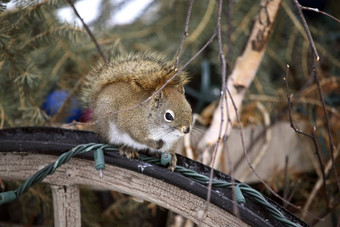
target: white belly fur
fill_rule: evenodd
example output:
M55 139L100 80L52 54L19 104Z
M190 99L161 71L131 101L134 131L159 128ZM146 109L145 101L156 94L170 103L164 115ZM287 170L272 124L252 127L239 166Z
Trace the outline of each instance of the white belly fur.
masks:
M164 144L163 143L163 147L159 150L152 149L147 146L136 141L130 137L127 133L123 133L120 131L118 129L113 123L110 123L110 128L109 132L110 138L110 143L118 145L125 145L134 149L139 150L144 150L148 149L155 152L160 151L162 152L167 151L171 148L175 141L176 142L181 136L180 132L174 131L161 138L160 137L155 135L151 135L152 138L149 139L158 140L162 140Z
M110 143L114 144L119 145L123 144L134 149L139 150L144 150L149 148L145 145L137 142L131 138L128 134L120 132L117 128L113 123L110 123L110 129L109 133L110 137Z

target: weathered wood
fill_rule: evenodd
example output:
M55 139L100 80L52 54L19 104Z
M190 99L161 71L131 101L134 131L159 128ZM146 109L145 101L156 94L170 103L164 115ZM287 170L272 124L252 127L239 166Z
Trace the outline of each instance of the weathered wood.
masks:
M67 163L58 168L54 174L45 178L44 182L56 185L65 185L72 188L70 185L88 185L100 188L112 190L131 195L138 198L149 201L168 209L187 218L197 223L199 222L199 217L205 205L205 200L179 188L148 176L135 172L113 166L107 165L105 170L103 179L99 178L98 171L95 170L93 161L82 160L74 158ZM22 153L0 153L0 178L7 180L24 180L34 174L42 167L57 160L55 156L32 154L22 155ZM203 224L205 226L229 226L233 227L240 226L248 226L244 222L215 205L211 204L206 218ZM62 193L57 192L56 198L59 196L66 198ZM60 191L59 186L55 186L55 190ZM147 165L142 168L148 168Z
M81 226L80 198L79 191L79 187L76 185L51 185L53 199L54 215L54 226L57 227L72 226L76 227Z

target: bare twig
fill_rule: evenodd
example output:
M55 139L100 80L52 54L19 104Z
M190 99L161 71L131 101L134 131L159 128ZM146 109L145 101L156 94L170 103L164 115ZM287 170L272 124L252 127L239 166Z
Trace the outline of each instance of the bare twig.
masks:
M288 77L289 73L289 65L287 65L287 67L286 74L284 78L286 85L286 92L288 105L289 119L291 128L296 132L296 133L301 134L312 139L313 139L313 136L304 132L296 127L293 122L292 117L292 112L291 105L292 107L291 99L293 98L293 94L289 95Z
M190 19L193 5L194 1L195 0L191 0L189 6L186 19L184 31L181 42L179 46L177 55L176 59L175 68L177 68L179 64L180 57L182 50L185 38L189 36L188 30L189 24Z
M249 167L250 167L254 174L259 180L272 194L288 204L296 209L300 209L300 207L294 205L285 200L270 188L264 181L256 172L250 162L247 153L245 146L242 128L240 118L238 112L238 108L240 105L245 89L249 87L250 82L254 79L255 73L258 68L259 63L262 58L269 37L272 27L274 21L278 11L280 1L276 1L272 4L273 1L262 1L270 10L270 15L272 18L261 22L266 22L270 21L270 25L265 24L265 25L260 24L259 19L257 21L254 26L252 33L253 33L249 39L246 50L245 51L241 58L251 58L256 57L256 60L252 59L251 64L240 64L246 62L239 60L238 70L246 68L246 69L251 68L251 72L246 72L246 77L243 73L241 78L238 77L238 81L235 82L236 77L229 77L228 83L225 87L226 91L225 95L230 97L233 109L233 117L232 119L236 118L240 128L240 134L243 151ZM213 125L210 126L211 132L214 129L213 135L206 133L204 137L212 136L214 137L214 144L220 143L221 133L216 134L216 125L219 125L221 131L221 112L215 111ZM233 89L233 92L238 94L237 99L237 103L233 98L230 89ZM207 139L202 139L201 143L205 148L207 143ZM259 37L259 32L264 36ZM217 135L217 139L215 140L215 135ZM234 68L233 75L234 74L235 70Z
M223 137L223 141L222 152L225 152L227 157L229 167L229 171L232 185L234 185L235 184L234 171L233 165L231 159L228 148L227 143L227 138L228 136L224 133ZM227 118L228 122L227 123L225 132L228 131L228 127L232 127L231 121L229 117L229 111L227 102L228 102L227 96L225 95L226 104L226 108L228 119ZM239 216L239 212L238 207L235 202L234 204L233 202L233 212L235 216L240 218ZM233 201L236 201L236 194L235 189L236 188L232 187L232 197ZM242 206L244 206L244 204L239 204Z
M317 13L320 13L329 17L339 23L340 23L340 20L333 16L325 12L320 10L317 8L306 7L301 5L300 4L300 8L304 10L313 11Z
M322 179L319 178L315 184L305 204L304 205L302 215L303 219L305 217L312 202L313 201L322 185ZM323 214L326 213L326 214L330 212L338 205L337 201L335 201L327 207L328 208L324 210ZM331 160L329 160L326 165L324 171L327 175L328 174L332 166L332 164ZM323 215L319 215L318 217L314 217L312 218L317 218L317 221L323 218L325 216ZM339 153L339 149L338 148L335 152L335 157L337 157Z
M256 154L255 158L251 163L254 169L255 169L264 157L266 153L268 150L269 144L271 140L272 134L272 129L270 128L269 127L266 131L263 145L262 146L258 153ZM257 107L263 115L264 125L266 127L270 125L270 119L269 114L266 110L264 106L259 102L258 101L256 105ZM245 181L248 175L252 172L251 169L247 169L240 175L239 180L241 181Z
M253 173L264 186L275 196L284 202L293 207L297 209L301 209L301 207L295 205L286 200L279 195L269 186L264 181L257 173L250 162L245 145L242 127L240 118L239 116L237 107L234 101L230 91L229 92L228 86L226 89L229 96L232 102L232 104L236 114L236 119L239 126L240 131L240 135L242 147L243 151L245 155L245 158L249 167L252 171Z
M326 118L327 128L329 142L330 150L330 155L332 162L332 166L337 184L339 192L340 192L340 184L338 176L336 169L334 156L335 148L332 137L331 132L330 122L323 94L320 84L320 81L317 72L316 66L316 62L314 60L313 63L313 69L316 82L320 99L322 104L323 111Z
M302 22L302 24L306 33L308 39L311 46L312 50L314 53L316 59L318 62L320 58L319 56L316 48L312 37L306 21L303 15L301 8L301 6L297 0L294 0L294 3L298 11L299 16Z
M326 211L324 211L310 223L310 226L313 226L321 220L323 220L329 213L330 212L333 210L335 210L337 207L338 206L340 205L340 198L338 198L332 205L331 209L330 209ZM338 227L339 227L339 222L337 226Z
M253 138L251 143L250 143L246 149L247 150L247 154L249 155L257 143L260 142L264 135L267 134L267 130L270 130L276 122L275 120L268 125L269 126L264 126L264 128L258 134L255 138ZM245 153L243 153L240 157L235 163L234 168L235 170L239 168L243 160L245 160Z
M245 93L254 79L265 51L274 23L280 4L281 0L276 0L272 1L262 0L261 5L267 6L270 18L267 19L271 21L270 25L264 25L260 23L259 17L264 15L264 10L262 7L252 29L251 34L248 40L246 47L241 56L238 57L234 66L232 72L228 78L227 86L233 95L237 107L240 107L244 97ZM217 134L221 116L220 108L217 108L214 113L212 122L211 122L210 126L205 134L198 144L198 148L201 150L205 150L210 146L214 146L217 140L218 135ZM236 119L234 110L229 102L230 118L232 122ZM231 126L226 134L230 134ZM225 126L226 122L224 122L223 131L226 127Z
M315 153L317 156L320 167L321 172L323 181L323 186L325 193L325 199L328 207L329 203L328 193L326 185L326 177L324 169L324 165L322 161L317 142L316 136L315 133L316 129L315 125L311 134L306 133L301 130L296 128L293 122L292 115L292 106L291 99L293 96L293 94L289 95L289 85L288 81L289 71L289 65L287 65L287 67L286 74L284 78L286 87L287 100L288 104L288 108L290 124L291 128L297 133L305 136L311 139L313 142L315 150Z
M222 72L222 89L220 99L221 117L220 128L219 130L218 139L214 149L211 164L210 176L209 178L208 191L207 198L203 215L201 216L199 227L202 224L208 211L210 202L211 194L212 183L216 154L220 145L222 138L222 131L224 120L224 101L226 85L226 67L224 55L222 49L221 27L221 20L222 8L223 0L219 0L218 13L217 28L217 32L219 48L220 60Z
M232 16L234 4L234 0L229 0L228 3L228 7L226 15L227 21L227 34L226 36L227 48L226 56L227 70L229 74L231 71L231 57L232 37L233 28L232 25Z
M224 117L222 117L221 120L221 126L219 132L219 138L214 148L211 164L211 168L209 178L208 190L207 194L207 198L204 209L203 214L200 219L199 226L202 226L202 224L205 218L209 208L211 196L212 181L213 177L214 167L216 156L217 151L220 145L222 138L222 126L224 121ZM221 95L220 102L222 102L221 107L223 109L224 96L222 91L221 90ZM222 0L218 0L220 1Z
M339 192L340 190L340 184L337 172L335 166L334 154L335 148L332 137L331 132L330 122L323 94L320 83L320 80L317 72L318 68L319 55L315 47L315 45L309 29L303 14L302 11L302 7L297 0L294 0L294 3L298 11L299 16L301 20L306 33L311 47L314 58L313 59L312 64L314 78L317 85L319 97L322 104L324 114L326 119L328 135L330 149L330 156L332 161L332 165Z
M232 23L232 18L234 6L234 0L229 0L228 3L228 8L226 14L227 25L226 44L227 44L226 57L224 63L221 60L221 66L223 71L223 66L227 68L223 72L230 74L231 70L231 64L232 54L231 50L232 44L232 34L233 30ZM221 151L226 153L227 161L228 159L229 172L231 179L231 183L234 184L235 182L234 173L234 169L226 142L228 135L225 133L228 132L228 127L232 127L232 122L230 118L229 107L228 102L228 98L226 94L226 80L225 75L222 74L222 88L224 92L226 101L226 108L228 121L227 123L225 132L223 136L223 143L225 148ZM239 213L238 208L234 202L233 207L233 211L235 215L235 216L239 216ZM236 189L232 188L233 191L232 196L233 201L236 201L236 197L235 190ZM220 44L219 42L219 51L223 54L222 40ZM243 206L243 204L240 205Z
M194 56L181 67L178 71L161 86L158 90L146 99L140 103L134 106L120 110L116 111L107 112L106 114L116 114L130 110L138 107L142 106L149 101L159 93L181 72L195 59L196 59L198 55L200 55L205 48L210 45L211 41L212 42L215 37L217 33L217 31L215 31L208 41L205 44Z
M100 47L96 39L93 34L90 30L86 23L84 21L79 14L74 5L72 1L73 0L67 0L68 3L71 7L78 18L79 18L85 29L94 43L100 55L103 60L103 61L107 62L107 59Z
M257 57L262 56L262 51L259 55L259 50L263 50L266 45L266 41L268 40L270 32L272 28L272 23L275 19L275 16L277 12L278 6L279 1L274 4L275 5L270 5L273 15L273 20L268 20L264 22L266 22L270 21L270 25L266 24L263 28L263 25L259 25L259 21L257 25L258 26L262 26L259 32L263 33L264 36L265 34L265 38L260 39L256 39L258 38L258 32L255 34L253 34L257 37L251 37L250 39L251 41L248 46L248 51L256 53ZM236 103L233 98L230 90L228 86L225 86L226 91L226 95L229 96L231 101L235 116L240 128L240 134L243 151L245 155L248 165L251 169L256 177L261 181L272 194L279 198L283 201L285 201L290 205L295 208L300 209L300 207L298 207L293 204L292 204L285 200L275 192L265 183L263 179L261 179L254 169L249 160L245 146L242 127L238 111L239 102ZM264 4L269 7L268 5L269 5L271 1L265 1ZM244 88L246 88L250 85L247 84L242 87L244 92ZM251 80L247 80L247 82L253 81ZM256 66L258 66L257 63L259 62L256 62ZM234 83L234 88L235 86L235 81ZM252 76L255 74L251 74Z
M198 25L188 38L187 41L187 43L193 43L200 35L208 25L208 23L213 14L214 10L215 2L217 1L208 1L208 5L204 15L202 19Z
M299 179L296 183L291 191L291 192L288 197L287 200L290 202L293 197L294 196L297 189L300 185L301 184L301 180ZM286 209L287 205L285 202L283 206L284 207L285 207Z

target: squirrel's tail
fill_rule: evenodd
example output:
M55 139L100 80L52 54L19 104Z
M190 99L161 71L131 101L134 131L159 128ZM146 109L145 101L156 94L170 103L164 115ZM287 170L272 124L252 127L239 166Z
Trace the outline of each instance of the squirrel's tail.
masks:
M87 76L84 84L82 98L84 103L88 106L93 102L99 91L101 91L106 86L112 83L119 82L123 82L130 83L136 91L156 91L172 77L174 76L177 70L172 63L165 60L164 58L154 54L148 53L139 53L135 54L130 54L126 57L121 56L114 59L107 63L99 62ZM167 86L181 87L188 82L188 75L184 72L180 72L174 79L169 82Z

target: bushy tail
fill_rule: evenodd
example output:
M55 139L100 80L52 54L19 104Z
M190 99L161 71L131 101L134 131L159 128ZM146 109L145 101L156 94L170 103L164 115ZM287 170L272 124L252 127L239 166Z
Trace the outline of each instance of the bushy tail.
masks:
M126 57L118 57L109 62L110 63L99 62L87 76L85 82L82 94L82 99L85 105L89 106L93 103L99 92L107 85L117 82L123 82L130 83L136 91L155 91L158 89L169 79L176 73L176 69L172 63L167 61L162 57L148 53L138 53L136 54L131 54ZM184 72L180 72L167 86L181 87L188 82L188 75Z

